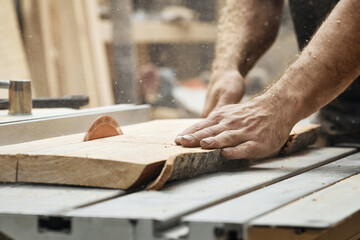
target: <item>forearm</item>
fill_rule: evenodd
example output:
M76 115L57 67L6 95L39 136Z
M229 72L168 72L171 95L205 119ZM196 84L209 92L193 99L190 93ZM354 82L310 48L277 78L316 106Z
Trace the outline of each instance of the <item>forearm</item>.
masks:
M322 25L298 59L285 73L279 81L263 95L269 99L273 99L273 101L282 101L291 108L293 113L292 120L295 122L311 114L319 109L332 100L344 90L360 73L360 27L359 29L360 17L359 11L360 3L358 0L341 0L324 23Z
M260 57L271 45L275 39L279 28L283 3L283 0L268 0L270 1L256 0L251 1L245 0L228 0L225 7L222 12L219 23L216 50L213 66L213 71L225 71L238 70L244 77Z

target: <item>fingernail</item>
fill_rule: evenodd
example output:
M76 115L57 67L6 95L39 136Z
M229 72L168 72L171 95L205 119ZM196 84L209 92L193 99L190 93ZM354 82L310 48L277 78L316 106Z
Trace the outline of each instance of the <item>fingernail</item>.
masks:
M209 146L210 146L214 143L214 139L212 137L206 138L201 141L203 142Z
M182 135L182 139L183 139L188 142L190 143L194 141L194 138L192 136L188 135L184 135L183 137Z
M181 141L182 135L181 137L180 135L175 138L175 143L180 144L180 139Z

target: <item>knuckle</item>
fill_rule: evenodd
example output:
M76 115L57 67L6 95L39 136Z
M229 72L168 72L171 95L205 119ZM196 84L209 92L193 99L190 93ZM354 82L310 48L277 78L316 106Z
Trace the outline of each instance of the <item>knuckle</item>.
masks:
M215 134L215 132L213 128L209 127L209 128L204 129L204 133L207 135L214 136Z
M223 135L224 138L224 142L228 143L234 141L236 138L236 134L234 132L230 131L225 131Z
M220 109L217 109L215 110L211 113L209 114L209 118L214 121L217 122L219 122L222 117L221 114L222 113L218 110Z
M201 123L199 122L200 123L196 123L193 127L194 130L197 131L201 130Z
M230 118L225 118L227 119L223 121L223 124L227 127L233 129L238 125L238 119L233 118L229 117Z

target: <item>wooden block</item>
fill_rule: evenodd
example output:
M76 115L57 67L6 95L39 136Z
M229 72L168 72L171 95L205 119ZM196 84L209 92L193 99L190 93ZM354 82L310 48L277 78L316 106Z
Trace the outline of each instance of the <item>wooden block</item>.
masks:
M173 141L177 134L190 125L198 121L198 119L191 119L187 120L161 120L136 125L123 128L124 135L92 140L93 141L81 142L79 135L73 135L26 143L0 147L0 156L3 161L12 162L14 158L18 161L17 168L17 180L21 182L31 182L65 184L126 189L148 183L158 177L153 189L160 189L167 181L187 178L207 173L221 170L230 165L247 165L250 160L225 160L220 155L220 150L207 150L199 148L185 148L176 145Z

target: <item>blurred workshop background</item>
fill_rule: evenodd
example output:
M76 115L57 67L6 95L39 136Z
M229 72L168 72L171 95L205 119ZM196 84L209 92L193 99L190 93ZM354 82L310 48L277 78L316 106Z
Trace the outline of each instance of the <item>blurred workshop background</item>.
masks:
M216 38L217 19L226 1L221 0L191 1L187 0L0 0L0 79L15 79L28 78L32 80L33 97L56 97L72 95L88 95L90 100L88 107L95 107L122 103L139 104L152 104L152 119L167 118L198 117L201 113L205 99L207 84L210 76ZM245 99L261 91L279 76L292 59L296 57L298 50L288 7L286 3L278 39L268 53L264 55L247 77L247 94ZM7 98L7 91L1 88L0 97Z

